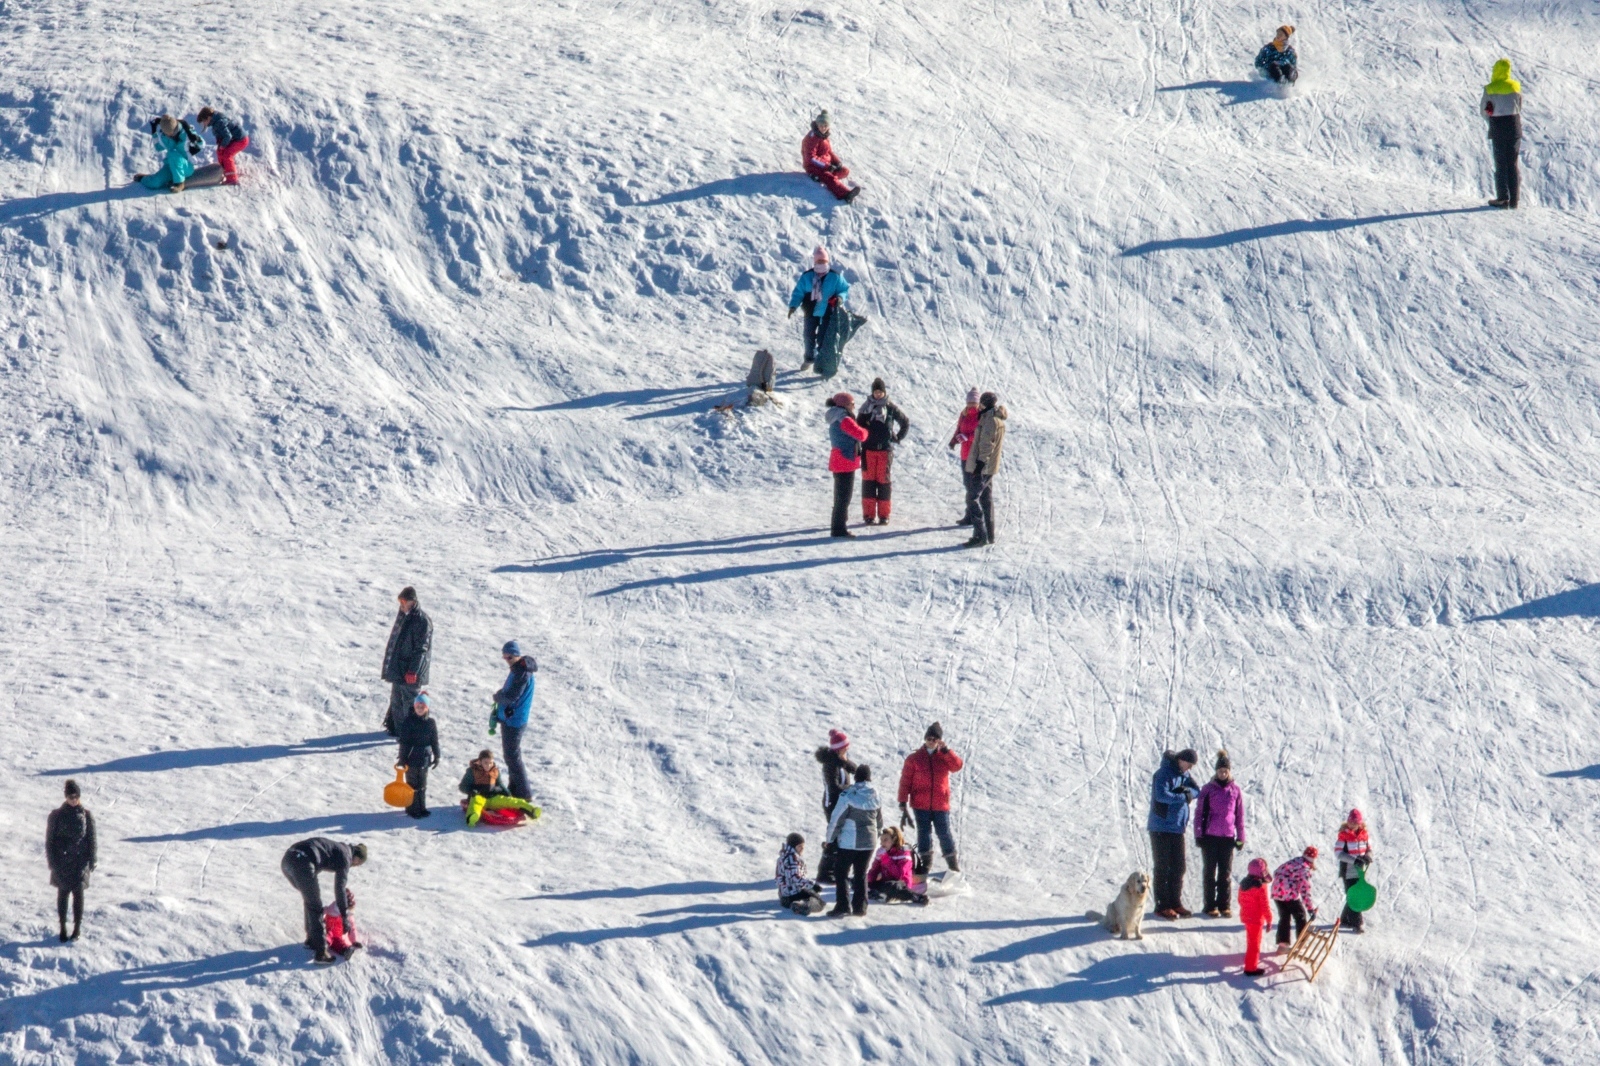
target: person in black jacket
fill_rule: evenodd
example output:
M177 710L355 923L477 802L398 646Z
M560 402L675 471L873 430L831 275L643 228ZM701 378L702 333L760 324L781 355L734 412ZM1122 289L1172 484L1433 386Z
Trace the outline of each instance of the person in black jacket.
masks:
M64 785L64 804L51 812L47 820L46 851L51 883L57 890L57 903L61 942L77 940L80 935L85 893L90 873L97 865L97 842L93 816L81 804L79 785L70 778ZM72 901L73 925L69 936L66 924L68 898Z
M419 693L415 699L412 712L401 725L399 744L400 752L398 765L407 767L407 782L414 791L412 802L405 812L414 819L426 818L431 815L426 803L427 772L440 761L440 751L436 723L429 713L429 700L426 693Z
M858 765L848 757L849 736L841 730L830 728L828 745L817 748L815 757L821 765L824 784L823 805L825 820L830 820L841 792L850 785ZM835 846L825 841L819 862L817 882L827 884L834 883Z
M903 440L909 430L910 421L899 408L887 399L886 386L882 378L872 381L870 398L861 406L855 417L858 424L867 430L868 436L863 444L862 497L864 524L888 525L891 505L890 472L893 446Z
M312 837L294 844L284 854L280 867L284 875L301 892L304 909L304 918L307 936L305 946L315 951L314 962L330 965L334 960L327 949L323 919L323 907L318 876L322 872L332 872L334 876L334 899L345 927L350 928L348 913L347 875L350 869L364 864L368 854L366 844L343 844L324 837Z
M386 647L381 678L392 685L389 707L384 722L384 727L389 736L398 736L400 723L409 715L420 688L428 683L432 632L431 621L418 605L415 588L408 586L398 594L399 609Z

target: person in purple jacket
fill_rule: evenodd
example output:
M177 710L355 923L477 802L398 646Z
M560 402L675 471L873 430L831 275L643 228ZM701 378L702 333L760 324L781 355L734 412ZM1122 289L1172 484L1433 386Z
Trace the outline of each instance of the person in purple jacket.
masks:
M1231 865L1234 852L1245 846L1244 808L1241 789L1232 779L1230 759L1226 751L1221 749L1218 753L1213 779L1200 790L1193 824L1196 841L1202 853L1204 896L1203 913L1209 917L1231 917Z

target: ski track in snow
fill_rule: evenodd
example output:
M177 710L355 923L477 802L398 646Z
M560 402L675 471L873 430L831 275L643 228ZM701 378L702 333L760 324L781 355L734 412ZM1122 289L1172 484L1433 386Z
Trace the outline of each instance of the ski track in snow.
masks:
M1598 846L1593 654L1600 381L1587 354L1600 323L1597 14L1593 4L1104 2L576 4L209 2L169 10L97 0L0 2L0 552L8 582L0 615L5 945L0 947L0 1062L1014 1062L1574 1063L1598 1055L1590 857ZM1380 902L1365 937L1342 940L1319 981L1240 978L1236 922L1147 923L1144 942L1111 941L1084 919L1148 861L1147 782L1161 749L1228 747L1249 799L1250 853L1279 863L1312 842L1329 851L1343 810L1359 804L1373 823ZM935 718L965 757L953 819L974 893L829 924L778 913L770 873L784 832L822 838L814 747L836 724L891 793L903 752ZM444 747L432 821L415 826L378 803L390 774L378 670L397 588L411 582L436 622L434 682ZM842 546L827 539L822 396L884 375L914 427L896 462L895 523ZM459 766L480 747L507 637L524 639L542 664L528 764L547 818L517 832L466 831L450 810ZM367 840L374 859L352 879L367 951L325 973L307 967L281 850L313 832ZM145 120L209 102L240 115L252 133L241 187L149 196L121 184L151 161ZM968 385L997 388L1011 412L994 550L958 552L959 475L943 444ZM867 327L828 386L795 375L799 338L781 305L817 241L848 269ZM102 839L82 943L53 942L39 827L68 773L82 781ZM1473 105L1488 68L1507 54L1528 90L1522 212L1481 212L1491 161ZM795 169L806 117L825 105L863 198L842 208ZM1248 77L1259 42L1281 21L1294 22L1306 76L1285 96ZM781 405L723 415L757 346L779 355ZM1338 909L1331 862L1316 882L1326 916Z

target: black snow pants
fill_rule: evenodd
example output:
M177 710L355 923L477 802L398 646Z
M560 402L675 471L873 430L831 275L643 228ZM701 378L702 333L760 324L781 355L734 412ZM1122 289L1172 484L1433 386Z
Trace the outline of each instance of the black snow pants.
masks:
M81 926L84 905L84 889L81 883L76 888L59 888L57 898L58 915L61 927L65 930L69 896L72 904L73 925L75 930Z
M1203 860L1204 912L1214 908L1220 911L1231 910L1231 866L1236 842L1230 837L1205 836L1199 842Z
M408 767L406 773L406 783L413 788L413 798L411 803L406 809L407 814L414 818L422 817L428 813L426 794L429 766L425 761Z
M981 539L992 545L995 541L992 477L984 475L981 462L975 471L964 473L967 498L967 518L971 520L974 539Z
M804 317L802 326L804 343L804 351L802 369L808 368L814 363L817 346L824 334L823 326L827 318L827 313L820 317L814 314L816 303L808 297L802 300L800 312Z
M1186 834L1151 831L1152 869L1152 888L1154 896L1154 908L1157 912L1169 909L1175 910L1181 907L1183 881L1186 870Z
M841 536L846 534L849 508L854 492L855 472L834 473L834 488L831 524L831 536Z
M303 903L307 945L319 952L327 951L322 917L323 905L317 871L311 857L292 847L284 856L280 867L285 877L301 894Z
M1364 914L1352 910L1347 904L1343 907L1340 917L1340 923L1348 929L1358 932L1362 931L1364 926ZM1348 893L1349 889L1361 880L1361 871L1353 866L1346 866L1341 872L1341 879Z
M1291 84L1297 81L1298 74L1297 67L1286 64L1268 64L1264 69L1273 82L1278 83L1287 82Z
M1290 944L1299 937L1309 918L1303 903L1298 900L1274 900L1279 916L1277 932L1277 943L1281 945ZM1293 922L1294 936L1290 936L1291 921Z
M812 889L801 893L789 896L780 896L780 905L801 915L815 915L823 910L825 903L820 894L816 890Z
M1518 161L1522 128L1520 115L1489 118L1489 136L1492 144L1495 175L1495 199L1507 201L1509 207L1514 208L1518 206L1520 180Z
M876 850L841 849L836 852L835 869L836 878L835 901L832 913L838 915L849 913L856 915L864 915L867 909L866 886L866 874Z
M526 726L518 727L502 724L500 730L502 740L503 758L506 765L508 776L507 787L513 797L531 802L531 793L521 751L521 743Z

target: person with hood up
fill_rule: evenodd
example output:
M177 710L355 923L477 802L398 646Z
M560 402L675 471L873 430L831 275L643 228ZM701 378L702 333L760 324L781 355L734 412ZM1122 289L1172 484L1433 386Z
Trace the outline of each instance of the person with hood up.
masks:
M510 794L501 779L501 774L490 749L482 749L477 759L470 762L458 786L459 790L467 797L466 810L466 824L471 827L477 825L485 810L511 809L520 811L537 820L542 812L540 808Z
M1341 826L1337 836L1335 854L1340 876L1347 891L1362 879L1363 873L1373 860L1369 833L1361 811L1357 809L1351 809L1347 819ZM1346 904L1340 916L1341 927L1346 931L1358 934L1364 932L1364 915L1352 909Z
M850 783L857 766L848 756L850 738L842 730L829 729L828 744L818 747L815 756L821 767L824 785L823 806L825 820L831 820L839 796ZM825 842L818 870L818 881L825 884L834 883L834 848Z
M1512 77L1512 65L1509 59L1501 58L1493 65L1491 82L1485 85L1480 104L1480 111L1486 120L1493 153L1495 177L1495 198L1487 202L1491 207L1513 209L1518 207L1520 181L1518 160L1522 130L1521 109L1522 95L1520 82Z
M1201 789L1195 811L1194 834L1203 858L1204 914L1209 917L1231 917L1231 865L1234 852L1245 846L1244 809L1241 789L1232 777L1230 760L1226 751L1218 751L1213 779Z
M801 370L811 368L816 360L818 344L825 337L830 317L847 297L850 287L842 272L834 269L825 248L820 245L814 249L812 266L799 275L788 305L790 318L798 308L804 312L803 329L804 352Z
M383 725L389 736L398 737L400 725L411 713L417 693L429 682L432 630L431 621L418 605L416 589L407 585L397 595L398 611L387 642L381 672L381 679L391 684L391 696Z
M1275 83L1295 83L1298 76L1296 52L1289 41L1295 31L1293 25L1282 25L1276 32L1274 39L1262 47L1255 60L1255 68Z
M1262 976L1265 972L1260 963L1260 952L1264 931L1272 924L1271 907L1268 896L1270 880L1267 861L1259 857L1250 861L1247 875L1241 882L1239 888L1240 917L1244 925L1247 940L1243 971L1246 976Z
M510 671L501 689L493 697L494 705L489 730L491 736L499 729L502 739L502 752L509 776L508 787L512 797L531 802L531 794L521 753L523 736L531 715L531 707L535 693L538 666L535 658L523 654L517 641L511 639L502 646L502 657Z
M201 108L196 117L202 130L209 130L213 135L216 145L216 157L224 176L224 185L238 185L238 178L236 164L236 156L250 145L249 138L241 124L236 120L208 106Z
M900 409L887 399L886 386L881 377L872 381L870 397L860 408L855 420L868 432L863 446L862 497L864 523L887 525L890 517L891 503L890 472L893 446L903 441L909 429L909 420Z
M818 182L839 200L850 203L860 194L860 188L847 186L843 180L851 173L843 164L833 149L830 138L830 118L827 110L822 110L812 122L809 131L803 138L801 148L802 161L804 169L814 182Z
M878 836L882 829L882 815L880 802L871 784L870 766L860 764L855 771L855 782L841 793L828 827L827 840L836 846L835 872L836 876L835 904L829 915L835 917L847 915L864 916L867 910L866 873L875 852Z
M75 941L80 937L85 893L91 872L97 866L97 840L94 820L91 813L81 805L81 789L75 780L69 778L63 785L63 804L51 812L47 819L45 848L51 886L56 887L60 942ZM72 905L73 926L69 935L66 923L69 897Z
M399 744L399 759L395 768L406 767L406 782L413 790L412 802L406 809L406 814L415 820L432 816L425 800L429 770L436 767L441 757L436 723L430 713L430 701L426 692L419 692L415 699L413 711L401 725Z
M945 864L950 871L960 873L956 841L949 825L951 802L950 775L961 770L965 761L944 742L941 723L934 721L925 732L924 744L911 752L904 761L897 790L902 825L908 821L908 805L917 829L916 870L925 874L931 867L933 835L937 834Z
M1199 760L1193 748L1176 752L1164 751L1159 767L1152 777L1150 807L1147 823L1152 853L1152 890L1156 915L1167 920L1190 917L1192 912L1182 906L1183 879L1186 871L1185 833L1190 817L1189 805L1198 797L1199 788L1188 772Z
M133 178L147 189L158 190L165 188L174 193L182 192L187 181L194 174L195 168L189 157L200 152L202 141L186 120L179 120L168 114L164 114L150 121L151 133L164 157L164 165L154 173L136 173Z
M1316 916L1311 879L1318 853L1316 846L1308 846L1301 855L1284 863L1274 872L1271 889L1271 895L1278 912L1277 947L1280 952L1291 944L1290 927L1292 920L1294 928L1294 937L1298 938L1306 925L1314 921Z
M850 538L856 536L847 529L849 507L853 495L856 471L861 467L860 446L868 437L867 430L861 427L854 417L855 401L850 393L841 392L825 401L825 415L831 446L829 469L833 476L834 488L830 535L836 538Z
M953 450L959 446L959 456L963 469L963 485L965 486L965 464L970 452L980 415L979 403L980 397L979 390L975 387L968 390L965 406L958 416L956 428L946 447ZM973 520L970 505L965 510L963 516L955 525L959 526L972 526Z
M810 880L806 875L806 864L803 856L805 844L804 836L796 831L788 835L778 858L775 871L780 905L802 916L810 916L821 912L825 904L818 887L818 882Z
M993 480L999 469L1007 419L1006 409L999 405L995 392L985 392L979 399L979 415L970 450L964 463L967 501L967 514L972 520L973 535L963 546L970 548L995 544L995 526L993 508Z
M342 844L325 837L312 837L289 846L280 863L281 872L302 895L306 933L305 946L315 952L314 961L320 964L330 964L335 960L327 950L319 876L320 872L332 872L334 876L334 897L342 923L349 924L349 899L347 880L349 871L364 864L368 856L366 844Z

